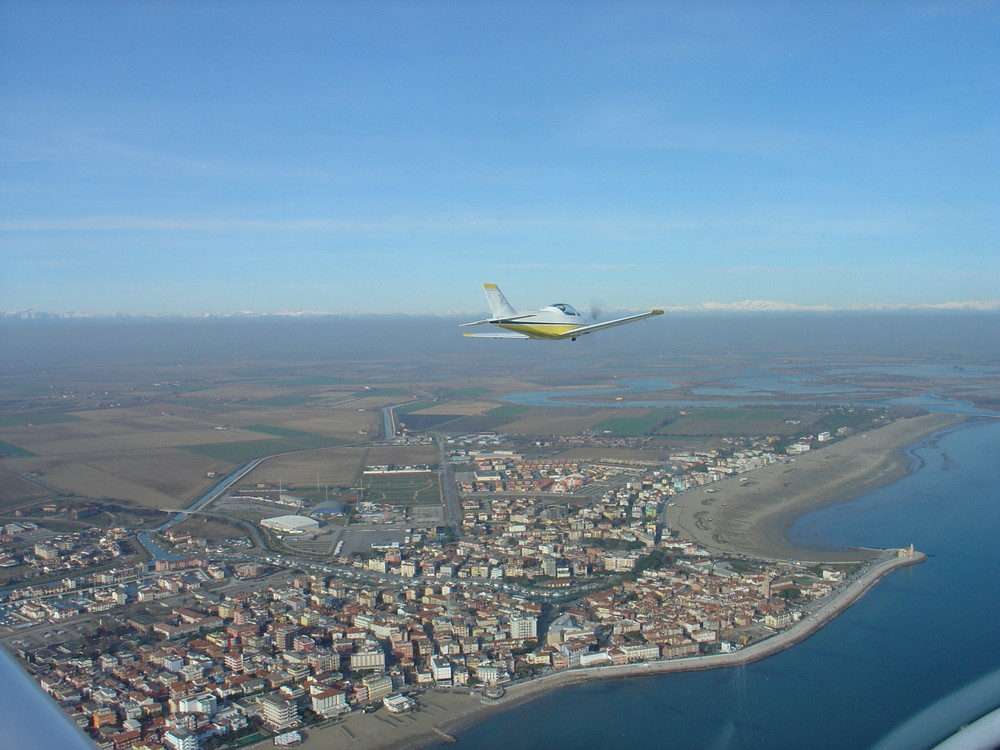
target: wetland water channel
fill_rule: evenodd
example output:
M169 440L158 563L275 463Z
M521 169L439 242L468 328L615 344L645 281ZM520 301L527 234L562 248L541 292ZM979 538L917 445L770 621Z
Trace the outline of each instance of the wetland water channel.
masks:
M997 367L974 365L961 367L942 365L837 365L823 375L836 382L819 382L816 373L805 371L743 370L721 377L698 375L712 383L690 389L690 395L678 393L678 398L635 398L636 394L654 393L663 394L681 388L674 380L658 377L638 377L623 379L609 387L548 390L512 393L501 397L504 402L532 406L649 408L662 407L761 407L802 403L885 407L896 406L912 407L937 412L984 416L997 416L996 412L976 408L968 401L941 396L942 389L932 383L945 379L970 382L950 389L951 394L957 391L998 393L997 387L987 388L972 381L997 377ZM921 394L898 397L898 389L884 386L862 385L850 382L852 375L896 377L911 381ZM871 398L877 392L885 392L886 398ZM623 400L595 398L619 395ZM925 381L926 389L920 387L920 381Z

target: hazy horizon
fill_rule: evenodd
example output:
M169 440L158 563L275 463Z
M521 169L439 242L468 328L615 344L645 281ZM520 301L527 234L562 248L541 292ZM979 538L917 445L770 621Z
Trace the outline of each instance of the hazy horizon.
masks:
M1000 314L993 312L955 311L908 311L904 312L714 313L669 313L659 318L583 337L578 341L526 341L476 340L463 337L458 325L468 319L461 316L418 316L362 318L296 318L120 319L0 320L0 347L5 365L18 367L123 363L175 364L252 361L335 362L350 359L390 359L442 355L465 355L470 358L521 357L584 365L595 356L679 357L700 356L905 358L938 361L991 361L1000 356Z

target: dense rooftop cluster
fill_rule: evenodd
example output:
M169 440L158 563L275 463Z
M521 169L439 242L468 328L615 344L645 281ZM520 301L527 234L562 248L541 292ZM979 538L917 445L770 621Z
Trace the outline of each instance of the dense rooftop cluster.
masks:
M0 539L6 551L50 576L46 581L7 593L3 615L26 623L64 621L82 615L101 619L96 639L34 646L23 639L20 655L42 685L102 747L198 748L262 729L277 733L381 701L398 708L408 705L399 693L433 687L490 689L539 674L582 666L631 663L734 650L790 625L801 613L792 601L829 594L840 574L831 569L808 571L797 566L713 560L705 550L662 527L660 512L673 495L786 459L766 440L731 444L726 450L677 452L666 461L545 459L501 449L489 434L452 442L450 457L462 492L456 537L414 533L410 544L312 560L264 555L171 530L159 542L186 557L162 558L148 564L114 561L127 552L125 530L55 535L45 532L30 547L21 535L40 531L27 522ZM306 571L288 578L279 571L297 566ZM270 574L270 585L245 581Z
M752 626L783 627L794 617L775 592L791 585L827 594L830 583L787 568L761 567L741 573L705 560L681 558L609 589L589 595L545 625L547 607L527 597L500 591L484 582L458 580L385 586L349 585L339 578L302 575L283 587L220 596L199 594L194 605L159 605L129 617L100 643L36 648L21 653L41 683L93 737L115 748L137 744L179 746L179 738L196 743L258 725L277 732L387 697L407 687L495 685L550 669L687 656L713 649L732 648L734 632L752 633ZM399 554L392 550L384 555L393 566Z

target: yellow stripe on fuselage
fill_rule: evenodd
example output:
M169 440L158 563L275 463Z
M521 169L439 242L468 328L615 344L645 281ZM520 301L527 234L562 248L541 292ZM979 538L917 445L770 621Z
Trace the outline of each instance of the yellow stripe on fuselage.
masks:
M573 331L583 326L568 324L535 324L527 323L519 324L515 323L513 324L496 324L500 327L512 331L524 334L534 338L551 339L556 339L565 338Z

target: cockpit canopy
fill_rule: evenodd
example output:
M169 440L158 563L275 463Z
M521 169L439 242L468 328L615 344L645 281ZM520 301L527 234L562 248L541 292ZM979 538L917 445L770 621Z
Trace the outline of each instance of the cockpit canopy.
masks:
M554 303L546 307L549 309L557 310L568 316L580 317L580 314L573 306L566 303Z

